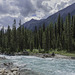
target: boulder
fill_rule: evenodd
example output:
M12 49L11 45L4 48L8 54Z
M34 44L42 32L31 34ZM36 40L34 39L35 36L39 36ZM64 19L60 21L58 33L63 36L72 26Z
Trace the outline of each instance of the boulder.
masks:
M54 51L51 55L52 56L54 57L55 55Z
M75 59L75 57L71 57L71 59Z
M43 54L42 58L47 58L52 56L49 54Z
M15 71L14 70L13 75L19 75L21 74L17 71Z
M29 52L25 50L23 51L23 55L29 55Z
M12 67L11 72L18 71L19 71L19 68L13 68Z
M4 57L0 57L0 59L5 60L3 59L7 59Z

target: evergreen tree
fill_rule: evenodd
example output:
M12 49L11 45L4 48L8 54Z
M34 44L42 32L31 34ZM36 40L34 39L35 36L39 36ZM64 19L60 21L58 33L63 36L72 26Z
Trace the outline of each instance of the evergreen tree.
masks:
M2 47L2 40L3 34L3 30L1 28L0 35L0 47Z
M53 31L53 24L51 23L49 27L49 41L50 47L49 45L50 49L53 48L53 41L54 37L52 36L54 36Z
M68 25L68 51L72 50L71 49L72 42L71 33L71 20L70 13L68 13L67 23Z
M26 34L28 34L26 29L25 28L24 37L24 48L27 49L28 49L28 35Z
M8 26L7 33L7 48L10 48L11 46L11 31L10 26Z
M60 23L61 20L60 19L60 14L59 14L57 22L58 28L58 34L60 39L60 26L61 28Z
M45 53L46 51L46 36L44 31L43 33L43 37L42 38L43 42L42 43L44 51Z
M57 27L55 22L55 48L57 48Z
M3 25L2 32L2 47L5 48L5 38L4 31L4 27Z
M45 23L43 23L43 33L45 30Z
M33 49L33 43L34 42L30 41L30 50L32 53Z
M38 32L39 36L38 34L39 38L38 37L39 41L38 39L39 43L40 46L42 50L43 47L42 42L44 41L42 39L43 35L43 31L41 27Z
M46 40L45 39L46 43L45 42L46 46L45 44L46 48L45 46L47 54L49 51L49 31L48 26L45 32L45 36Z
M62 46L61 44L61 40L62 36L61 37L62 33L61 35L62 31L62 28L63 24L61 19L60 14L59 14L57 22L58 28L58 40L57 38L58 44L57 45L60 50L61 50Z
M34 35L34 48L38 49L38 35L37 30L37 26L35 26Z
M73 18L73 37L75 41L75 15Z
M12 52L16 51L16 45L17 47L16 43L17 45L16 40L17 40L16 37L16 20L14 18L14 21L12 31L12 39L11 43L12 45L12 49L11 47Z

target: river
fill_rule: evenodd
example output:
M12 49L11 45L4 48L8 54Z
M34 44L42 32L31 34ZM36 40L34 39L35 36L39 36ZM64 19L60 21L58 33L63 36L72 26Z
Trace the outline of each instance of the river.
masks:
M10 62L8 61L13 62L14 65L20 66L24 68L26 68L32 71L39 73L39 75L75 75L75 60L69 59L62 59L48 58L41 58L33 56L12 56L0 55L0 57L4 57L8 59L6 60L1 61L0 59L0 63L5 62Z

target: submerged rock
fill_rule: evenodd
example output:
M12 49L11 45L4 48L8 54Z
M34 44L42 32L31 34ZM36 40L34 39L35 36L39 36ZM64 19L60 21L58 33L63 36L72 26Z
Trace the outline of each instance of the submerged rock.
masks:
M21 70L20 69L16 67L17 68L11 68L11 72L17 71Z
M42 75L40 73L29 70L23 70L25 71L21 71L20 74L21 75Z

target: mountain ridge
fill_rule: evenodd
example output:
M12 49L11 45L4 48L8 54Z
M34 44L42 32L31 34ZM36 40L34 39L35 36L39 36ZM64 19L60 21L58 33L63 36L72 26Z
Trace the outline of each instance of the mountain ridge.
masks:
M44 22L46 27L47 26L51 23L49 22L51 22L55 23L57 20L59 13L64 20L65 20L66 17L69 12L71 15L71 16L75 15L75 3L57 12L45 19L38 20L32 19L31 20L27 22L22 25L23 26L28 29L34 31L36 25L37 27L38 28L43 25Z

